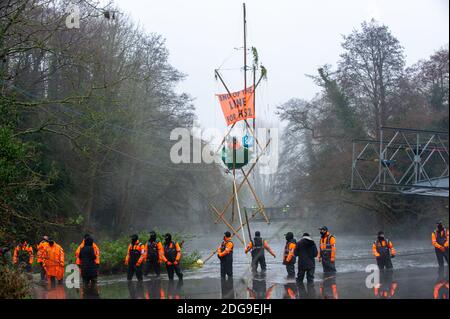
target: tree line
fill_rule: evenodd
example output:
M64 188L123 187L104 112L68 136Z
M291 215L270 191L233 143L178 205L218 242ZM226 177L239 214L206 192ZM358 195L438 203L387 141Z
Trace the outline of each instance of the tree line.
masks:
M411 66L406 66L404 48L387 26L373 20L362 24L342 40L342 53L336 66L326 65L318 69L317 74L310 76L320 88L320 92L311 100L293 98L278 107L278 114L287 124L283 138L282 162L273 191L277 193L279 202L297 206L319 222L332 223L343 229L359 228L372 230L389 225L406 229L412 225L424 225L438 218L448 219L448 199L419 196L407 196L351 192L350 184L353 139L367 139L380 140L379 128L384 126L448 131L449 54L447 43L428 58L420 61Z
M60 237L83 230L113 236L154 227L159 223L174 228L188 224L198 225L208 212L208 201L223 201L224 188L221 169L214 165L173 165L169 158L171 143L169 136L173 127L190 127L194 118L194 109L190 95L176 92L176 85L185 78L184 74L170 65L164 39L161 35L145 32L128 17L117 13L113 18L91 2L79 1L80 14L79 28L68 28L66 24L67 8L71 1L59 0L6 0L0 2L0 238L8 240L23 236L36 239L44 233ZM112 7L110 12L119 12Z

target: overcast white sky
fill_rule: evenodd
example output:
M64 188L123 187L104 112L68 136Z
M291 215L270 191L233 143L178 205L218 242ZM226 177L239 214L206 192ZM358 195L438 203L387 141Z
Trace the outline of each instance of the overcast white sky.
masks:
M312 1L298 0L246 0L248 27L248 44L258 49L260 60L268 70L268 80L257 94L257 113L266 119L282 103L293 97L309 99L313 97L319 90L305 74L315 74L318 67L326 63L334 65L342 51L340 45L343 36L360 27L361 22L373 18L388 26L404 47L408 66L420 59L426 58L449 41L449 0L316 0ZM223 69L238 68L222 71L233 91L243 89L242 73L239 69L242 65L242 51L234 49L242 46L242 0L115 0L121 11L129 15L148 32L158 33L165 37L171 64L186 74L188 78L177 88L194 96L198 119L203 127L214 127L223 129L225 125L221 110L214 94L225 91L214 78L214 70L226 60Z

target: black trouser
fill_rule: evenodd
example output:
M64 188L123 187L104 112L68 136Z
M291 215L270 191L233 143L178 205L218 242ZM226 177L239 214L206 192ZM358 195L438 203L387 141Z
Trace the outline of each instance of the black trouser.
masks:
M136 274L136 278L140 281L142 281L143 280L142 265L137 266L137 265L130 263L129 262L127 276L127 280L132 280L134 274Z
M323 272L326 273L334 273L336 272L335 263L333 262L331 262L331 258L329 255L325 254L322 256L322 260Z
M255 272L257 271L258 265L259 264L261 268L262 271L265 271L267 268L266 264L265 255L259 253L257 254L252 255L252 271Z
M447 263L448 266L448 262L449 252L448 248L443 252L440 250L436 248L435 247L436 256L438 261L438 264L440 267L444 266L444 258Z
M183 275L180 268L179 264L177 265L171 264L173 265L166 265L167 273L170 281L174 279L174 273L176 273L177 277L181 280L183 279Z
M298 268L297 280L300 282L304 282L303 281L306 273L307 282L309 283L313 283L314 282L314 278L315 268L311 268L307 269L299 267Z
M392 263L391 258L390 256L381 256L376 258L377 264L380 270L387 269L392 269L393 267Z
M158 256L150 256L147 258L145 272L146 277L149 273L153 273L157 275L158 276L160 276L160 265L159 261Z
M226 276L231 277L233 276L233 260L232 256L228 255L224 256L225 257L220 258L220 266L221 278L225 278Z
M294 278L295 276L295 263L291 262L292 263L287 263L286 265L286 269L288 274L288 278Z
M83 283L84 285L95 284L96 284L97 278L97 276L95 275L83 275L82 277Z
M55 287L56 286L56 282L57 280L55 276L51 276L50 278L49 276L50 280L51 287ZM58 284L63 284L63 279L59 280L58 279Z
M46 273L45 269L43 265L43 262L38 263L40 264L40 277L42 281L46 280Z

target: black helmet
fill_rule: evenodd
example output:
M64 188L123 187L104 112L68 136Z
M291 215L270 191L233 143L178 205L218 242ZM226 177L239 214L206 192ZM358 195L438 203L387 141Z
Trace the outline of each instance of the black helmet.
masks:
M170 233L166 233L164 237L167 242L170 242L172 239L172 235Z
M139 238L137 234L134 234L130 236L131 240L134 242L136 242L138 239Z
M260 231L256 231L255 233L255 237L260 237L261 235Z
M224 233L225 237L231 237L231 233L228 231L227 231Z
M285 234L286 241L287 239L288 241L293 239L294 237L293 233L291 232L289 232Z

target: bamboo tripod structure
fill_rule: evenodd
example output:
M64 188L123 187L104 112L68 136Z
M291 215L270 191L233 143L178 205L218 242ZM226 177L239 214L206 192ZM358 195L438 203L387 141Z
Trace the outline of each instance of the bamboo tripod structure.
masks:
M261 214L268 225L270 223L263 205L249 179L250 175L265 152L268 148L271 142L270 137L264 146L261 145L256 135L256 131L255 118L253 121L253 126L249 125L248 121L244 118L245 125L256 144L257 154L255 161L246 172L242 167L238 169L235 167L236 159L235 139L233 139L233 166L232 170L233 182L232 193L225 206L222 210L218 210L215 206L210 203L211 211L216 215L215 224L221 221L230 229L232 236L238 238L241 243L246 247L246 241L244 229L245 225L249 226L248 224L257 214ZM256 203L257 207L252 213L253 214L243 223L239 202L239 193L245 185L248 187ZM246 22L246 8L244 3L243 5L244 29L244 100L243 107L246 107L247 81L247 55ZM240 111L240 109L219 71L215 70L216 76L221 82L228 94L231 98L235 108ZM220 151L228 137L231 133L237 122L234 122L228 130L216 152L216 154ZM262 73L256 84L256 68L254 65L253 70L253 94L254 96L257 87L263 77ZM234 222L235 206L238 212L240 225L236 228L231 224ZM236 176L237 171L242 173L243 179L240 183L237 183ZM231 222L228 221L225 215L231 205ZM205 259L204 263L213 257L216 252L214 251ZM253 95L253 101L256 109L256 101ZM242 235L238 234L241 230Z

